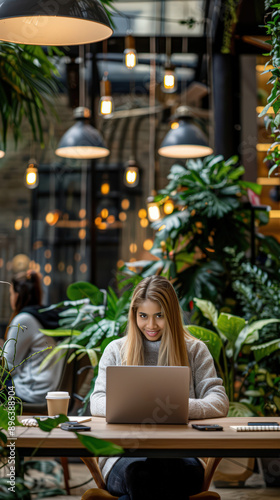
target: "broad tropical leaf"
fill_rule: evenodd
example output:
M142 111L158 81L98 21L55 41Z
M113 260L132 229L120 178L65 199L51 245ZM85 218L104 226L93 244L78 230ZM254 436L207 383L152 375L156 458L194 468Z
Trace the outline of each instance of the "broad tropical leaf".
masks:
M203 341L207 346L216 363L219 363L219 359L221 351L223 344L219 336L214 332L203 327L194 325L188 325L186 328L190 333L198 339Z

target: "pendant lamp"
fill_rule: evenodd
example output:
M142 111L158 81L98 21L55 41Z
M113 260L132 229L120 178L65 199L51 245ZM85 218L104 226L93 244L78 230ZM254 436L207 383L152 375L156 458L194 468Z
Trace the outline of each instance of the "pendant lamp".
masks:
M61 139L55 152L60 157L76 159L89 159L102 158L107 156L111 153L105 146L101 135L97 129L90 125L89 121L91 114L89 109L85 107L79 107L74 110L74 117L77 121L71 128L67 130Z
M80 45L100 41L110 37L113 31L106 13L102 5L99 0L57 0L53 1L17 0L1 0L0 5L0 36L1 40L14 43L34 45L50 45L59 46Z
M165 137L158 151L159 155L170 158L180 158L184 159L191 158L198 158L207 156L213 153L213 149L207 144L207 139L205 135L199 127L193 123L189 110L187 106L180 106L177 110L176 114L174 115L170 130Z

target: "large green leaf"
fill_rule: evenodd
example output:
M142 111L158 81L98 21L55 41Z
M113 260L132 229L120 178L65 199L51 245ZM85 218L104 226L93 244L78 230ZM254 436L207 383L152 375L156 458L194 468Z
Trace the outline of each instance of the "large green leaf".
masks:
M219 363L219 359L221 351L223 344L219 336L214 332L203 327L194 325L188 325L186 328L192 335L201 340L206 344L210 352L216 363Z
M222 313L219 315L217 325L219 330L223 333L225 337L233 343L235 342L240 332L244 327L246 323L246 322L243 318L236 316L231 315L227 313Z
M65 337L76 336L80 335L81 332L79 330L65 329L57 329L53 330L41 329L39 330L42 334L43 333L48 336L55 337Z
M92 284L87 282L77 282L68 286L67 291L67 297L71 300L76 300L80 299L89 298L93 305L102 305L103 303L104 297L103 293L99 289L99 288Z
M244 327L239 334L235 344L234 357L235 360L237 360L238 355L244 343L251 343L257 339L257 335L259 330L260 330L265 326L272 323L279 322L280 322L280 320L276 319L265 319L267 320L262 320L256 321Z
M208 318L215 327L217 326L218 311L217 310L212 302L201 299L200 299L196 297L195 296L194 301L196 305L200 310L203 313L204 317Z
M96 438L92 436L84 435L86 434L75 433L78 438L83 445L95 456L103 456L101 455L110 456L119 456L124 452L123 448L108 441L103 440Z
M258 362L265 357L269 356L274 352L280 349L280 339L276 339L261 345L252 346L251 349L254 353L255 358L257 362Z
M237 402L230 402L229 408L228 417L248 417L255 416L258 414L252 410L249 405L244 404L246 403Z

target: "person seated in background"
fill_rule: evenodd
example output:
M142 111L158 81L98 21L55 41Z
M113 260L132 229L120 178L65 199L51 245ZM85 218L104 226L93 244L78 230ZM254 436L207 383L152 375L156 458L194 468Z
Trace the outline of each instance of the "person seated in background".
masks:
M42 351L48 347L56 347L56 341L53 337L44 335L39 329L54 329L58 327L58 311L49 311L41 312L42 304L42 296L41 277L37 272L29 270L14 277L10 289L10 304L13 312L5 334L6 342L4 348L4 355L7 361L9 370L15 367L11 374L15 387L16 396L20 397L24 402L37 403L42 403L48 391L55 390L60 379L63 366L63 359L55 363L56 357L40 370L40 366L45 357L49 354L50 350Z
M131 300L128 320L127 333L125 337L113 341L106 347L100 360L98 375L91 398L91 414L98 416L106 416L106 367L112 365L150 365L189 366L191 370L189 413L189 419L199 419L225 417L230 405L221 379L217 377L212 356L205 344L188 333L184 327L178 299L172 284L163 276L152 276L144 279L136 286ZM189 496L201 491L204 475L204 467L199 458L180 458L176 459L113 457L111 458L100 458L99 464L109 492L121 500L186 500Z

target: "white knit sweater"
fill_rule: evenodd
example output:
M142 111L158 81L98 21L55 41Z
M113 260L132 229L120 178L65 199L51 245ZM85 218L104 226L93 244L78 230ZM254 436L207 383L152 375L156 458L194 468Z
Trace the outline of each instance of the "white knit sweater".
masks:
M187 351L192 374L190 382L189 409L189 419L198 419L222 417L227 415L229 404L227 396L221 380L217 376L212 357L204 343L196 339L191 338L186 340ZM104 351L99 364L99 371L94 390L91 396L90 402L92 415L99 416L106 416L106 366L121 365L121 351L125 338L121 338L110 343ZM144 365L157 365L159 349L161 341L149 341L143 337L144 351ZM118 457L101 457L99 463L102 473L105 481Z

